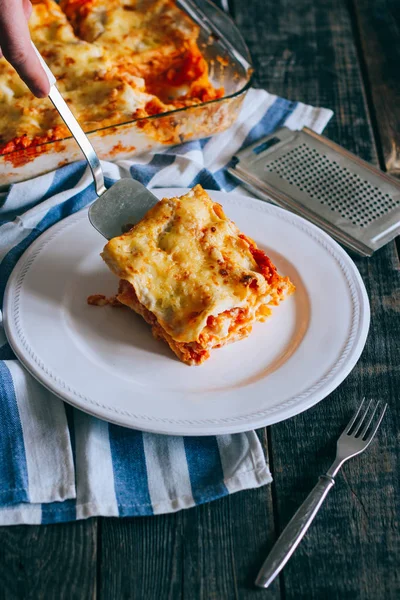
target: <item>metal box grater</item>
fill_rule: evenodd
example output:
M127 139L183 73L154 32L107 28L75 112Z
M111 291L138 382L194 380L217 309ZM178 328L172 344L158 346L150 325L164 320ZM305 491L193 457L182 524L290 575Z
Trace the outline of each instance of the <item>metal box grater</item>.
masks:
M293 131L283 128L240 152L234 157L228 172L243 183L256 195L299 214L320 227L344 245L364 256L371 256L373 252L393 239L400 231L400 183L336 144L306 128L300 131Z

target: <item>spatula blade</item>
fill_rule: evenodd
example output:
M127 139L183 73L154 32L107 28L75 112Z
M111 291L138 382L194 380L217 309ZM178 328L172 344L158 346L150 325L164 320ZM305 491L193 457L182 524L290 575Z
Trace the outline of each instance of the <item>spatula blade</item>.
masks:
M127 230L129 225L133 225L140 221L147 211L158 202L158 199L140 183L132 179L124 178L119 180L103 193L89 208L89 219L91 223L107 240L120 235Z

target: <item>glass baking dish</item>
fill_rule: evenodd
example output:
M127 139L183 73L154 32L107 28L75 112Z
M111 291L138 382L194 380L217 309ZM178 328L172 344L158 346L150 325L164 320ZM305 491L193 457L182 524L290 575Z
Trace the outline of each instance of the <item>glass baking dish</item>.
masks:
M198 44L208 64L210 79L214 86L225 88L223 97L191 106L90 131L88 135L100 159L113 160L130 157L169 146L180 144L186 141L204 138L227 129L236 119L247 91L251 85L253 71L249 51L239 31L229 16L220 10L210 0L196 0L196 4L191 0L177 0L177 5L191 17L200 27ZM0 155L0 187L3 189L12 183L31 178L83 158L78 146L72 136Z

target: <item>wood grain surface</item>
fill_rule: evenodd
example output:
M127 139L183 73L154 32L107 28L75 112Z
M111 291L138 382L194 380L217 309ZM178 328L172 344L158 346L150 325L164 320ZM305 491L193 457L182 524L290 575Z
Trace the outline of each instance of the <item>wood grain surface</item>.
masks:
M371 302L371 328L366 348L357 366L340 388L317 406L301 415L269 428L275 492L277 504L275 517L280 528L286 524L316 482L318 476L328 468L335 454L335 440L360 399L365 396L389 402L390 410L377 440L367 454L346 465L327 501L300 547L283 572L282 588L285 598L395 598L400 596L400 580L394 564L400 564L399 543L399 459L396 451L399 435L398 393L399 387L399 363L397 350L399 337L399 263L393 242L370 259L354 258L366 285ZM347 3L333 0L316 2L285 0L277 3L260 1L248 3L248 10L240 12L236 5L236 17L250 45L259 75L259 83L272 93L332 108L336 114L325 131L326 135L363 158L377 165L378 157L367 101L368 82L364 79L358 53L353 12ZM256 16L264 9L268 17L263 21Z
M354 258L367 288L371 305L371 326L366 348L357 366L338 390L309 411L260 432L275 480L272 485L239 493L213 503L171 515L131 519L98 519L61 525L0 528L0 600L29 599L152 599L219 600L262 598L304 600L394 600L400 597L400 493L399 434L400 430L399 373L399 264L394 242L377 252L371 259ZM392 0L229 0L228 4L251 50L257 72L256 85L289 99L332 108L335 114L324 134L369 161L395 172L398 168L399 128L399 3ZM376 441L366 453L345 466L327 500L297 552L268 591L258 590L252 585L259 567L282 529L334 457L336 439L357 404L363 396L387 401L390 406Z
M392 175L400 177L400 78L399 74L400 56L400 3L396 0L354 0L354 6L355 22L361 50L361 57L365 70L365 77L368 87L372 117L381 146L382 156L382 167Z
M97 562L97 530L96 519L53 525L31 526L13 526L0 528L0 600L67 600L71 599L88 600L96 598Z

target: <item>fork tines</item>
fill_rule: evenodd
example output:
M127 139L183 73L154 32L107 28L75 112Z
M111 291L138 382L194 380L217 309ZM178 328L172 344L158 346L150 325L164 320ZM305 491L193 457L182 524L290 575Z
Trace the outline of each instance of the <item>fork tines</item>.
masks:
M372 440L382 420L388 404L382 404L380 400L375 403L371 399L364 410L362 410L366 401L363 399L360 405L348 425L344 433L352 437L368 442ZM376 415L375 422L374 420L375 414Z

